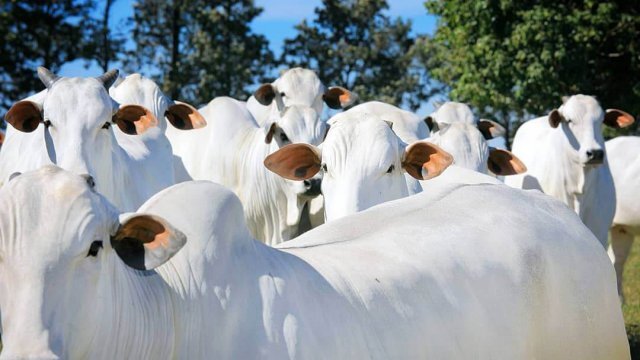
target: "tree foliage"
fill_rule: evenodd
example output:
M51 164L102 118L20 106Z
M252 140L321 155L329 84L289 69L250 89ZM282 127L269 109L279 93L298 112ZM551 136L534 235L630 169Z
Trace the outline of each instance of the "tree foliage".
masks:
M357 93L362 101L378 100L396 104L406 103L411 108L418 108L421 102L432 95L420 68L414 65L412 55L414 40L410 35L411 23L400 19L392 19L383 12L389 7L385 0L323 0L321 6L315 9L315 17L311 23L304 20L296 26L297 37L286 40L282 57L282 61L291 67L302 66L316 70L320 78L326 83L345 86Z
M141 0L134 7L134 39L136 43L135 57L137 61L129 66L133 70L154 66L157 70L153 77L163 84L164 90L174 98L179 98L196 103L206 103L214 97L224 95L244 99L249 95L247 87L259 81L264 74L274 65L273 55L268 48L268 42L264 36L253 34L249 27L250 22L263 11L255 6L253 0L175 0L171 1L149 0Z
M42 84L38 79L35 70L37 66L44 66L55 72L59 70L63 64L79 58L83 56L88 34L82 22L89 18L89 13L93 2L81 0L56 0L23 2L15 1L0 1L0 8L0 69L0 107L6 109L15 101L44 88Z
M579 93L595 95L605 108L621 108L638 115L640 111L640 9L637 1L546 1L480 0L471 2L459 0L429 0L425 3L428 11L440 17L438 27L433 37L420 39L421 52L430 55L423 62L434 78L448 85L452 99L471 103L483 113L493 113L508 126L508 119L521 119L529 114L542 114L561 104L561 96Z

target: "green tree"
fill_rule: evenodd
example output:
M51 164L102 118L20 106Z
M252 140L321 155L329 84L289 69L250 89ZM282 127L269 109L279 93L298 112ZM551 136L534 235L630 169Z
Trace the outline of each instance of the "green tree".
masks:
M191 39L195 26L194 15L197 11L200 0L139 0L134 3L133 28L133 39L136 45L135 49L129 53L128 60L125 65L129 71L145 72L161 84L165 93L172 97L185 99L182 89L183 85L190 80L191 72L187 59L193 51Z
M344 86L356 92L363 101L378 100L396 104L405 103L414 110L434 93L420 69L413 61L413 52L414 38L410 37L411 23L400 19L392 19L384 13L388 6L386 0L323 0L321 6L315 9L315 17L310 25L305 19L295 27L298 33L295 38L286 40L281 60L289 66L301 66L314 69L325 83Z
M481 115L492 115L508 128L514 120L518 122L534 114L543 114L561 104L561 96L579 93L595 95L605 107L624 109L637 115L640 110L640 9L637 1L538 1L480 0L471 2L459 0L428 0L425 4L429 12L440 17L435 36L420 39L420 54L429 56L420 60L435 79L447 85L452 99L467 102L476 107Z
M273 54L268 47L268 40L262 35L252 34L249 24L264 10L255 6L253 0L219 0L207 2L207 6L201 8L196 18L197 27L192 38L194 51L189 56L190 65L196 70L195 83L190 88L192 95L188 96L196 103L206 103L215 97L223 95L245 100L250 94L247 90L247 86L263 81L263 76L275 67L275 62Z
M43 84L39 81L35 71L36 67L42 65L55 72L65 63L80 58L83 54L83 48L87 42L88 33L83 24L89 17L89 12L93 5L91 1L76 1L70 0L58 1L51 0L26 2L12 1L0 1L0 75L0 107L7 109L14 101L44 88Z

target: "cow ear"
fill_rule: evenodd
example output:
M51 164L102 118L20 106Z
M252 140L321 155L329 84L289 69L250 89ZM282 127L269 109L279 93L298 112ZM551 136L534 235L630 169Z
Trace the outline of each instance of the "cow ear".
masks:
M633 116L621 110L615 109L607 109L605 115L604 120L604 124L611 127L616 128L623 128L633 124L635 120Z
M163 219L157 216L151 215L134 215L121 224L115 235L111 237L111 244L118 255L123 261L128 266L138 270L151 270L163 264L173 256L183 247L186 242L186 236L181 232L174 228Z
M549 125L553 128L557 128L559 125L564 119L564 118L557 109L553 109L549 114L548 117Z
M432 132L437 132L439 129L438 124L433 117L429 115L430 116L425 117L424 121L428 127L431 133Z
M317 174L321 166L321 158L319 149L309 144L288 144L265 158L264 163L266 168L284 178L291 180L303 180L308 179Z
M5 116L5 121L13 126L17 130L28 133L33 132L38 127L39 123L43 122L43 118L41 106L34 102L25 100L16 103L11 107Z
M477 125L478 130L480 131L485 139L488 140L498 137L505 136L506 132L505 128L501 125L494 121L485 119L480 119Z
M343 109L353 104L357 101L358 97L355 93L351 92L343 87L336 86L328 88L323 95L323 100L330 108L335 109Z
M271 84L262 84L253 94L257 101L261 104L267 106L271 104L275 97L277 89Z
M269 127L265 135L265 142L266 144L270 144L272 142L273 138L273 137L278 126L276 122L273 122Z
M428 180L441 174L447 167L453 163L453 157L448 153L436 145L425 141L419 141L408 146L405 152L402 165L406 172L418 180Z
M506 150L491 148L489 148L490 153L487 161L489 170L493 173L497 175L503 176L521 174L527 171L527 169L523 162L514 154Z
M142 134L150 128L157 126L158 122L155 116L146 108L138 105L125 105L120 107L113 117L112 121L117 124L121 131L130 135Z
M6 137L5 131L0 129L0 145L1 147L4 142Z
M182 130L187 130L203 128L208 124L199 111L192 106L186 103L175 101L174 104L169 107L165 113L165 115L171 124L176 128Z

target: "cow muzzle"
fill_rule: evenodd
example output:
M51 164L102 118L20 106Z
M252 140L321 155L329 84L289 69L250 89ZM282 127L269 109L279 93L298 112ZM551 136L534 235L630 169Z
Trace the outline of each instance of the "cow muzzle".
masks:
M322 179L314 178L310 178L312 179L304 180L303 183L305 188L305 192L302 194L305 196L311 197L315 197L321 194L321 187Z
M587 159L586 164L589 165L599 165L603 163L604 161L604 151L600 149L594 149L590 150L586 150L586 157Z

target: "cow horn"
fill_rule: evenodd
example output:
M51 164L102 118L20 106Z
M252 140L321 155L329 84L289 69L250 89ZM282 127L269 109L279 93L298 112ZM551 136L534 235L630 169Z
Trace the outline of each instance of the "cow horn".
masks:
M40 79L46 87L48 90L59 78L59 76L58 76L47 69L44 67L40 66L37 68L37 72Z
M113 69L96 78L98 80L103 83L104 87L108 90L111 85L117 80L119 74L119 70L115 69Z

